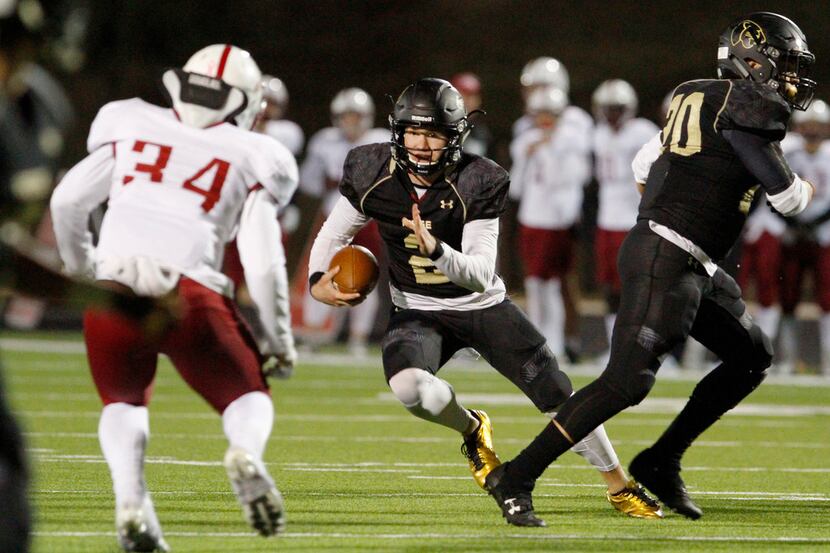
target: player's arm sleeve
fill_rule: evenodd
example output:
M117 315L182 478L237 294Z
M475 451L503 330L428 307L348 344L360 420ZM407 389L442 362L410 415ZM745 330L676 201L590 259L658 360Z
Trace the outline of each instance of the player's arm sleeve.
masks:
M294 353L294 341L291 329L288 282L285 256L282 244L280 227L277 218L278 207L274 198L264 190L258 190L251 193L243 206L237 238L237 244L250 296L256 306L264 336L260 337L259 343L260 351L264 354L286 355Z
M320 153L319 140L312 139L309 144L306 157L300 167L300 189L303 193L320 199L324 195L325 189L326 170L324 159Z
M460 252L441 242L432 257L437 268L442 272L454 283L475 292L484 292L494 278L498 245L499 225L498 217L490 219L477 219L464 225L462 236L462 251Z
M368 223L369 218L353 207L345 197L340 197L314 240L309 257L309 268L308 272L311 285L313 285L328 268L329 262L337 251L350 243L359 230Z
M272 162L268 167L267 177L260 180L259 183L275 200L280 209L285 208L290 202L298 186L298 168L295 160L288 150L280 146L281 150L279 154L274 156Z
M89 214L107 199L111 182L114 160L111 150L108 146L103 146L93 152L69 170L53 192L50 203L53 225L60 256L68 273L74 275L93 277L94 273L93 253L94 249L92 236L88 228Z
M793 173L783 155L779 142L758 134L735 129L723 130L723 135L744 165L761 184L767 194L767 198L775 209L784 216L792 216L804 210L809 202L812 194L811 186Z
M633 161L631 166L633 173L635 182L639 185L643 185L647 180L650 169L652 165L660 155L661 147L660 133L658 132L647 142L640 148Z

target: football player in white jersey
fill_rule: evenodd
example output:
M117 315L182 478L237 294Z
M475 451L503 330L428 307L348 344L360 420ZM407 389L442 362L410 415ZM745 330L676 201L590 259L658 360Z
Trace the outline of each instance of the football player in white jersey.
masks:
M805 112L797 111L792 115L796 133L790 133L782 145L786 157L792 168L815 185L815 192L812 203L801 213L796 216L794 225L789 225L783 237L781 299L783 315L780 332L780 372L789 372L795 367L798 356L794 311L801 298L804 274L809 271L813 271L814 297L820 308L819 331L821 350L821 374L830 377L830 140L830 107L823 101L816 99Z
M512 129L514 139L535 126L535 117L530 111L528 101L535 91L542 88L551 87L561 90L568 97L570 89L569 75L564 65L555 58L544 56L529 61L524 67L520 77L521 91L524 102L524 115L514 122ZM564 302L565 313L566 353L571 361L576 361L581 347L580 342L579 317L576 306L577 291L572 283L564 280L562 290L562 298ZM593 130L593 120L585 110L573 105L566 105L559 117L559 125L571 127L573 133L583 135L581 140L589 144Z
M337 188L342 176L344 162L349 151L358 146L377 143L387 143L389 139L389 130L381 128L373 128L375 109L373 100L367 92L359 88L348 88L337 92L330 105L332 126L320 130L313 135L309 142L306 158L301 166L300 175L300 191L322 200L322 213L312 232L316 233L323 219L328 216L340 195ZM358 306L349 312L349 345L352 353L360 355L365 354L367 341L373 327L379 304L378 292L373 292ZM303 321L309 328L321 328L329 318L334 317L335 321L331 328L335 330L339 328L345 312L332 310L327 306L316 301L306 292L303 302ZM370 224L355 239L355 244L369 248L378 258L382 249L376 225ZM307 275L297 275L305 281Z
M293 156L274 139L250 131L262 106L261 72L248 52L231 45L217 44L198 50L181 69L169 69L162 78L173 109L156 106L136 98L109 103L99 111L88 136L89 155L71 169L55 191L51 204L59 250L67 271L126 286L137 293L152 296L175 291L181 304L182 318L155 342L146 340L131 321L111 311L91 310L84 314L84 331L92 377L104 405L99 426L100 443L112 475L116 501L116 526L120 545L127 551L167 550L143 474L144 453L149 434L148 409L159 352L167 355L186 382L220 414L229 446L223 463L249 523L262 535L274 535L284 527L283 501L261 458L273 423L273 407L262 367L272 357L281 366L291 366L296 358L288 311L286 274L276 216L278 208L287 204L297 186L298 172ZM263 335L255 338L240 317L231 299L231 281L220 272L223 248L235 231L250 292L258 308ZM108 199L109 205L96 247L86 226L91 211Z
M300 126L296 123L284 118L288 107L289 95L287 88L281 79L270 75L264 75L262 80L263 96L265 107L256 125L256 131L271 136L286 147L296 158L301 154L305 141L305 136Z
M578 128L563 123L561 117L567 103L567 97L561 89L553 87L536 89L528 100L528 109L535 117L535 127L526 131L513 140L510 150L513 163L511 174L510 198L520 202L518 212L520 251L525 267L525 286L528 314L531 321L542 332L554 354L560 357L565 351L565 307L562 296L563 282L573 263L574 251L573 226L579 221L583 197L583 185L591 177L589 137Z
M657 126L647 119L637 117L638 98L632 86L624 80L614 79L602 82L592 95L592 103L596 124L593 141L595 173L599 186L597 226L595 238L595 259L597 280L603 290L608 306L608 313L605 318L606 331L609 345L620 298L621 284L616 262L620 246L627 233L636 223L640 196L637 190L631 186L632 173L631 164L639 149L658 132Z

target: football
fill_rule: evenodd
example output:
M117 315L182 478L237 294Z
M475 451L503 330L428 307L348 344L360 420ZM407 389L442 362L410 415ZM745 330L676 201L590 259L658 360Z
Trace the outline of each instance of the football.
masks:
M356 245L350 245L343 248L336 253L330 262L329 269L340 266L340 271L332 278L340 291L346 293L360 293L363 298L372 291L376 285L379 273L377 261L371 251L364 247Z

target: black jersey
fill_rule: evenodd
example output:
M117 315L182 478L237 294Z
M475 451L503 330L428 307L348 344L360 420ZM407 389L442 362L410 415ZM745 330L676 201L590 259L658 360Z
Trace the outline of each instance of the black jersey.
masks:
M722 133L731 129L754 133L772 141L780 141L785 135L791 110L778 93L765 85L743 80L696 80L681 84L675 91L671 102L666 124L661 133L662 153L651 167L639 211L639 218L652 220L668 227L697 244L711 257L717 260L724 257L736 240L744 223L758 181L742 163Z
M373 144L352 149L346 158L340 191L358 211L376 220L388 253L391 284L401 291L439 298L449 298L467 295L472 291L455 284L435 267L434 262L419 253L415 235L402 225L402 217L411 218L412 203L418 204L422 219L431 233L453 249L460 251L464 224L477 219L498 218L504 210L509 183L509 175L502 167L485 158L464 154L460 162L450 170L444 179L435 183L419 198L416 188L410 181L406 173L394 164L388 144Z

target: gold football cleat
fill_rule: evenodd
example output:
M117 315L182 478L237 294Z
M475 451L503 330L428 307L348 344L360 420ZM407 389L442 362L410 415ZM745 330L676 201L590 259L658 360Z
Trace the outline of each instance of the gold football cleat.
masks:
M501 463L493 448L493 430L491 421L485 412L471 409L470 413L481 422L477 430L465 438L461 451L468 459L470 470L476 483L483 489L487 490L485 480L488 474Z
M650 497L642 486L633 480L629 480L625 488L617 493L606 492L606 497L615 509L631 517L640 518L663 518L663 514L661 506L658 501Z

